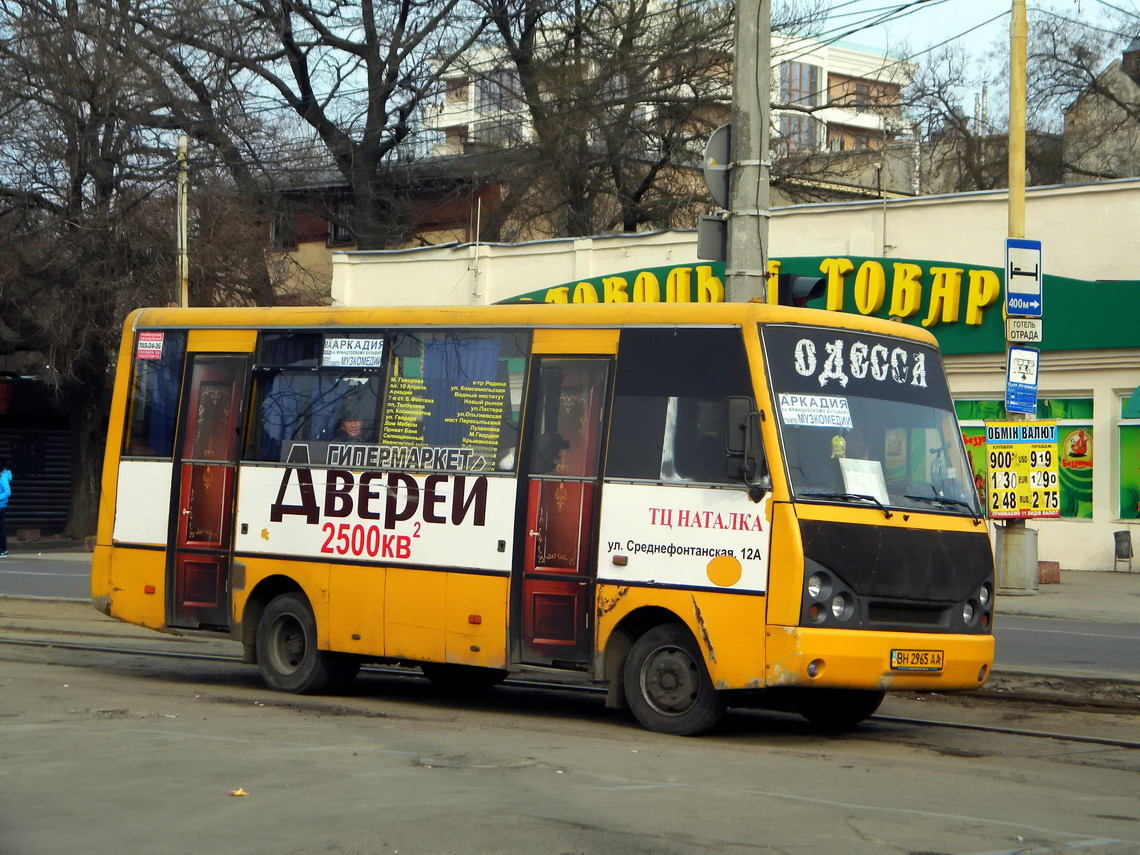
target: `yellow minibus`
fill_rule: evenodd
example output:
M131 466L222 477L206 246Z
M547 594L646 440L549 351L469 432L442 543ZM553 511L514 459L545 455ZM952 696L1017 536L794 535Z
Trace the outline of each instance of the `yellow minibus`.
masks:
M875 712L886 691L972 690L985 683L993 660L994 558L935 340L927 331L874 318L776 305L723 304L517 305L480 307L141 309L126 319L111 410L92 583L94 602L107 615L165 632L228 634L274 690L305 693L343 687L365 662L411 664L439 685L475 689L524 671L596 684L652 731L694 735L715 725L729 704L792 708L823 726L850 726Z

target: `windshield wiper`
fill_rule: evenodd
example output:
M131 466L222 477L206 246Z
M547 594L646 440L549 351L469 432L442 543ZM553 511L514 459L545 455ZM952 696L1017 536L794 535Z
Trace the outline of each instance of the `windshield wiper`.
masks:
M903 498L919 501L961 507L966 509L974 520L975 524L980 520L980 516L976 512L974 507L963 501L935 495L930 496L920 495L905 494Z
M866 501L872 503L878 507L884 512L885 518L890 518L893 516L889 509L873 496L866 494L859 494L844 492L802 492L796 494L797 497L835 499L849 501Z

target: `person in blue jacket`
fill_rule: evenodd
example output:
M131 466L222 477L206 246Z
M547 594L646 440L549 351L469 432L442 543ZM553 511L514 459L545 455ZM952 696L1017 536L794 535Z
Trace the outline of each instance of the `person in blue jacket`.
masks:
M11 493L11 484L12 474L9 468L7 459L0 457L0 559L8 556L7 538L5 527L5 520L6 510Z

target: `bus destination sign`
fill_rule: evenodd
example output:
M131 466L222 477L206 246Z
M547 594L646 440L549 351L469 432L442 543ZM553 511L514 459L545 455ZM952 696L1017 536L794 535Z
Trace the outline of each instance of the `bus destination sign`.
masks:
M1059 503L1057 436L1056 421L986 421L986 434L988 506L989 516L995 519L1018 519L1060 516Z

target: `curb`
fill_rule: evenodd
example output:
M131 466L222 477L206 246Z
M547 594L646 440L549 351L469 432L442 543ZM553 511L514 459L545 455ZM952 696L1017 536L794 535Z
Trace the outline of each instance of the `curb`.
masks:
M1140 682L1116 679L1111 677L1094 677L1003 671L993 673L985 685L977 690L961 693L964 695L994 701L1036 702L1075 707L1097 708L1140 715Z

